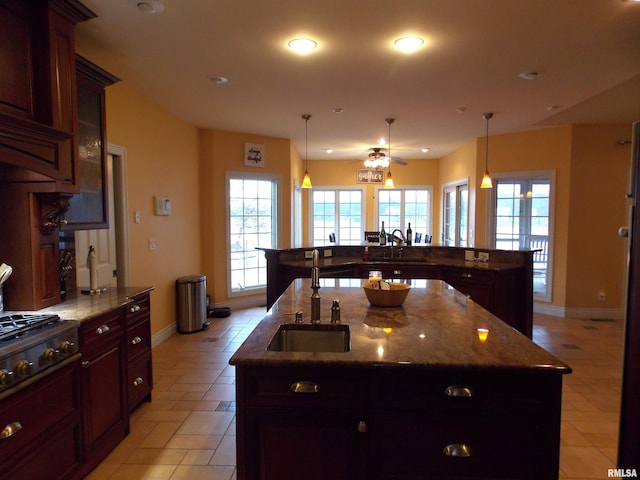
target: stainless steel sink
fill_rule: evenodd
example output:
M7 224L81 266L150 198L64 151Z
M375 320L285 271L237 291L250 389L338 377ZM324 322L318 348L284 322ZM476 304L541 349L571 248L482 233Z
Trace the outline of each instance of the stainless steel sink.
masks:
M266 348L271 351L302 352L346 352L350 351L350 331L348 325L336 324L282 324Z

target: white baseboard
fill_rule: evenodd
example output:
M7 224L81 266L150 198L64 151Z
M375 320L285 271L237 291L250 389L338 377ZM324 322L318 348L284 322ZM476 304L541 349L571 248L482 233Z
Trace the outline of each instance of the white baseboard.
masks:
M624 318L624 314L623 309L615 308L602 308L598 309L584 308L569 308L561 307L539 303L534 303L533 312L563 318L575 318L602 319L607 319L620 320Z
M152 336L151 343L152 348L154 348L165 341L177 332L177 328L175 322L163 329L159 332Z

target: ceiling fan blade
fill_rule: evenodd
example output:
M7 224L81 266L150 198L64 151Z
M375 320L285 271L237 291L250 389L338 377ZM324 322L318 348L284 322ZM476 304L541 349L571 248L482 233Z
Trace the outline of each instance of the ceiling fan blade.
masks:
M392 163L404 166L408 165L408 162L407 162L400 158L394 157L392 157L391 160Z

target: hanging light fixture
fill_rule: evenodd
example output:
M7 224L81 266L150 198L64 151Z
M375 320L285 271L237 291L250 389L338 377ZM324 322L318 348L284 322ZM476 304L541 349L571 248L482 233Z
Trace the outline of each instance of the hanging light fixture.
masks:
M483 114L483 118L486 120L486 130L485 153L485 172L481 184L480 189L489 189L493 188L492 180L489 173L488 168L488 155L489 133L489 120L493 117L493 113L489 112Z
M389 158L391 162L391 126L395 120L392 118L388 118L384 120L388 126L388 146ZM389 162L389 169L384 184L384 188L394 188L394 184L391 172L391 167Z
M304 114L300 117L305 121L305 171L302 183L301 188L312 188L312 185L308 171L308 121L312 116L309 114Z

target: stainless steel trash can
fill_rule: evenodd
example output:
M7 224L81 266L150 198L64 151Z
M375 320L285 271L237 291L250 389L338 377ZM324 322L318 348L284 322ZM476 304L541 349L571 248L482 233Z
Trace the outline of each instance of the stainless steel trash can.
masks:
M190 333L200 331L211 325L207 319L206 296L206 276L202 275L192 275L179 278L176 282L176 314L177 330L181 333Z

